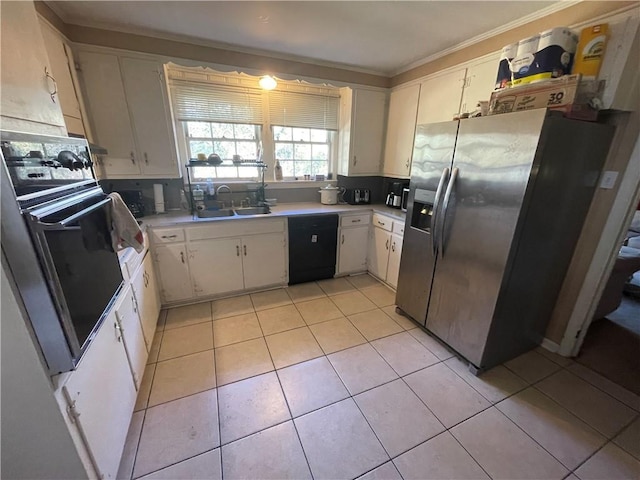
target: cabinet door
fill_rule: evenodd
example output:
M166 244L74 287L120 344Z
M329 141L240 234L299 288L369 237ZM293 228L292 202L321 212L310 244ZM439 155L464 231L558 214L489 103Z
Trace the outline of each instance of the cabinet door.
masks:
M228 292L242 290L244 285L243 280L241 245L241 238L225 238L221 239L207 240L189 242L188 247L190 268L194 291L197 296L208 296Z
M251 289L259 287L282 284L286 282L285 243L284 233L274 233L251 236L246 236L242 238L242 252L244 276L244 284L246 289Z
M364 272L367 270L367 247L369 236L369 226L340 229L339 253L338 274Z
M147 351L150 350L157 325L157 321L160 309L160 301L153 266L151 254L147 254L143 262L136 271L132 277L131 284L138 308L138 312L144 336Z
M1 37L2 51L0 58L0 66L2 93L0 97L0 113L2 117L2 129L56 135L65 135L66 131L63 117L59 102L51 97L50 92L54 91L53 81L46 76L45 67L50 74L51 70L33 2L0 2Z
M121 292L115 306L116 316L121 332L123 339L126 353L136 389L139 389L145 366L148 354L142 329L139 317L138 307L131 288L128 285L125 290Z
M351 131L352 139L351 152L349 160L349 175L379 175L381 170L387 103L386 93L372 90L354 90L353 95L354 104Z
M69 62L68 52L70 51L68 46L58 32L53 29L48 23L41 19L40 26L47 52L53 75L56 80L57 86L57 95L64 118L68 133L83 135L85 134L81 118L80 108L72 78L70 66L74 64Z
M168 244L154 247L158 278L161 285L161 297L164 302L169 302L191 298L193 297L189 267L187 263L187 254L185 244Z
M460 110L461 113L469 113L477 109L476 108L478 101L489 101L495 86L499 60L499 54L488 58L482 62L468 67L467 69Z
M416 117L420 88L419 84L392 91L390 97L384 160L384 175L396 177L408 177L410 173L411 160L416 122Z
M420 88L420 98L417 116L417 124L435 123L447 121L451 121L454 115L459 113L460 109L462 90L465 80L465 69L461 69L431 78L421 83Z
M397 287L401 257L403 237L392 233L391 240L391 245L389 254L388 269L387 268L386 282L390 285L395 288Z
M103 172L107 177L140 175L139 158L137 158L132 126L129 115L121 74L118 57L114 55L99 53L80 51L78 55L78 59L85 96L85 103L92 126L94 141L108 150L108 154L102 157L102 166Z
M372 232L369 244L369 260L368 269L372 274L384 281L386 278L391 240L391 233L388 232L380 228L372 228Z
M77 367L72 373L64 386L63 391L78 426L83 435L98 471L98 476L104 478L116 478L121 457L136 398L136 391L122 341L122 336L117 328L116 314L114 310L103 322Z
M170 116L162 64L154 61L130 58L121 58L122 73L127 102L132 120L141 170L144 175L162 177L179 177L179 172L173 131Z

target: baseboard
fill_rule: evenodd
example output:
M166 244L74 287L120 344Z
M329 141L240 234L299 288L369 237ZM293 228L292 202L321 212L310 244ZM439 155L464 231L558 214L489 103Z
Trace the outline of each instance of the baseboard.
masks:
M560 349L560 345L552 341L547 338L543 338L543 339L540 345L543 348L553 353L558 353L559 349Z

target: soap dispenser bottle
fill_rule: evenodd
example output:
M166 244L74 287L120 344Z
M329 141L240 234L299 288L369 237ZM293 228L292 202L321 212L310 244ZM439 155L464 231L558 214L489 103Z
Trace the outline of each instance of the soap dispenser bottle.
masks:
M276 160L274 171L275 180L278 181L284 180L283 179L283 177L282 168L279 162L279 160Z

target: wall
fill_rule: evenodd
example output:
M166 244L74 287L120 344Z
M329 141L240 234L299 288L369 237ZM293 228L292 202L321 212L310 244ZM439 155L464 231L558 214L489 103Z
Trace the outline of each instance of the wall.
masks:
M24 317L14 292L12 283L3 258L1 285L1 306L0 327L2 332L1 339L1 419L2 430L1 451L1 469L3 478L17 479L88 478L53 394L52 387L46 375L26 326Z
M258 70L276 72L280 75L286 75L307 77L380 87L388 87L390 79L388 77L310 63L281 59L260 55L232 51L203 45L201 40L187 38L183 41L171 40L88 27L64 23L45 3L39 1L35 3L37 12L48 20L73 42L121 49L204 62Z
M547 328L546 337L557 344L561 343L582 289L588 272L604 231L603 230L617 197L622 177L629 174L636 177L640 183L640 170L636 159L635 163L631 162L632 150L640 131L640 119L637 111L630 114L612 114L603 118L602 121L616 125L616 130L611 149L603 167L603 171L614 171L619 172L618 179L613 189L606 189L598 188L595 193L570 265L549 323ZM585 305L578 305L587 315L589 307ZM608 274L603 280L605 283L608 278ZM612 245L616 251L619 246Z
M638 5L638 2L622 1L584 1L577 4L526 24L499 34L493 35L489 38L401 73L391 78L390 85L393 87L474 59L490 53L500 51L502 47L550 28L567 25L575 25L624 8Z

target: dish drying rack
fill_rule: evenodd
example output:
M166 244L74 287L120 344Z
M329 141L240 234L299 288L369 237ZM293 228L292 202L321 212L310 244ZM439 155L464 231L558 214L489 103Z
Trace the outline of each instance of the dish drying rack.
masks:
M254 161L248 161L234 162L230 164L224 163L211 162L207 160L191 160L186 165L187 177L189 188L190 211L193 216L196 212L196 207L193 195L193 190L192 186L191 173L192 168L200 167L221 168L254 167L258 168L260 176L260 184L256 190L256 198L258 205L265 205L265 172L268 167L262 160Z

